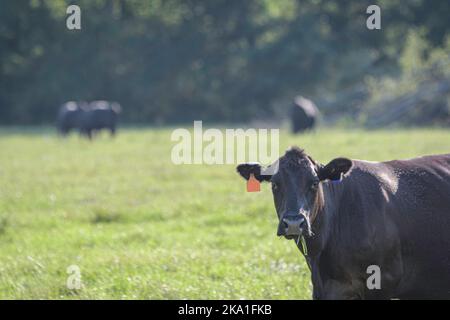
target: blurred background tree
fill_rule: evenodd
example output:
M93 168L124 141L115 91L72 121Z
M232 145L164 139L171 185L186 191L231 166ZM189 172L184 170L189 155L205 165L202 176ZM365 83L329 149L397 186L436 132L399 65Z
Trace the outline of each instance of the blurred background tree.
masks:
M419 124L417 120L430 111L429 105L440 105L439 117L445 116L449 93L445 84L449 77L448 66L450 17L450 2L446 0L424 1L377 0L382 10L382 29L373 31L366 29L366 8L373 2L350 0L214 0L85 0L75 1L53 0L3 0L0 5L0 122L4 124L32 124L53 123L58 105L69 100L87 100L104 99L119 101L124 108L123 119L129 123L166 124L188 122L199 119L216 122L243 122L258 118L283 118L294 95L301 94L314 99L328 120L346 117L369 126L387 125L393 123ZM429 98L417 97L420 107L406 107L386 116L386 107L402 99L413 99L419 90L429 90L428 96L442 95L437 103ZM66 29L66 9L69 4L80 5L82 29L78 31Z

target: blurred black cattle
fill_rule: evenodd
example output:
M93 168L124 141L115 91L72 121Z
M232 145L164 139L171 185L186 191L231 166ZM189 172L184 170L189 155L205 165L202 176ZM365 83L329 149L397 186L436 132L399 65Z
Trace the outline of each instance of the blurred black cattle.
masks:
M89 105L85 102L80 102L70 101L63 104L60 108L58 113L57 122L57 129L61 135L67 135L73 129L80 129L81 117L83 112Z
M312 101L301 96L296 97L292 106L291 113L292 129L293 133L298 133L304 131L313 129L316 125L319 112L316 106Z
M67 102L61 106L58 116L58 122L57 126L59 131L63 136L69 133L71 129L79 129L80 134L92 139L94 133L99 130L106 129L110 131L112 136L115 136L116 131L118 116L121 110L121 108L119 104L115 102L101 101L94 101L88 104L83 102Z
M119 104L115 102L101 101L94 101L89 104L89 108L84 112L82 114L80 126L80 133L87 136L90 140L94 132L99 130L106 129L110 131L112 136L114 136L116 131L118 116L121 110L121 108Z

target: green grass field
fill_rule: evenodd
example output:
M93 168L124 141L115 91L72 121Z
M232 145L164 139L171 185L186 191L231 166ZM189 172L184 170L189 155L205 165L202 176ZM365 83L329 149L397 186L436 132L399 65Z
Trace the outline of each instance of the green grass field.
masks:
M264 184L260 193L246 194L244 181L236 174L234 166L173 165L170 160L172 143L170 139L171 130L132 129L122 130L114 141L105 136L91 143L73 136L66 140L58 139L50 129L4 129L0 130L0 299L228 299L310 299L311 291L308 269L294 243L276 237L277 222L269 186ZM299 136L282 135L281 149L294 144L304 147L313 158L325 163L338 155L370 160L386 160L428 154L450 152L450 132L442 129L428 129L381 131L348 131L335 129ZM80 290L69 290L66 285L69 265L79 266L83 285Z

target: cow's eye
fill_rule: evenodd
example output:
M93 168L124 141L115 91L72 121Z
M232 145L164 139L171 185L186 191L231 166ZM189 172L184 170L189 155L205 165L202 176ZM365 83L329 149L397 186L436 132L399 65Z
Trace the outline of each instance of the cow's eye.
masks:
M313 190L317 190L319 185L319 181L314 181L311 186L311 187Z
M277 191L279 189L279 185L276 183L272 182L272 189L273 191Z

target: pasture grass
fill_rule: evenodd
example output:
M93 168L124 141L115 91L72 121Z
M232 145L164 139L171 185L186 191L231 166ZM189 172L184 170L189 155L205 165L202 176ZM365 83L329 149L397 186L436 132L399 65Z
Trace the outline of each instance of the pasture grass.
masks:
M311 297L309 271L294 243L275 237L277 220L273 206L269 185L264 185L260 193L249 194L245 192L245 183L237 175L232 165L173 165L170 159L171 152L170 129L123 129L113 141L106 134L91 143L74 135L66 139L58 139L49 128L29 130L2 128L0 132L0 299L307 299ZM305 148L313 158L325 163L338 155L370 160L385 160L437 153L448 153L450 149L450 132L443 129L414 129L373 131L328 129L298 136L281 133L281 150L294 144ZM82 287L78 290L69 290L66 285L68 276L67 267L77 265L81 270Z

